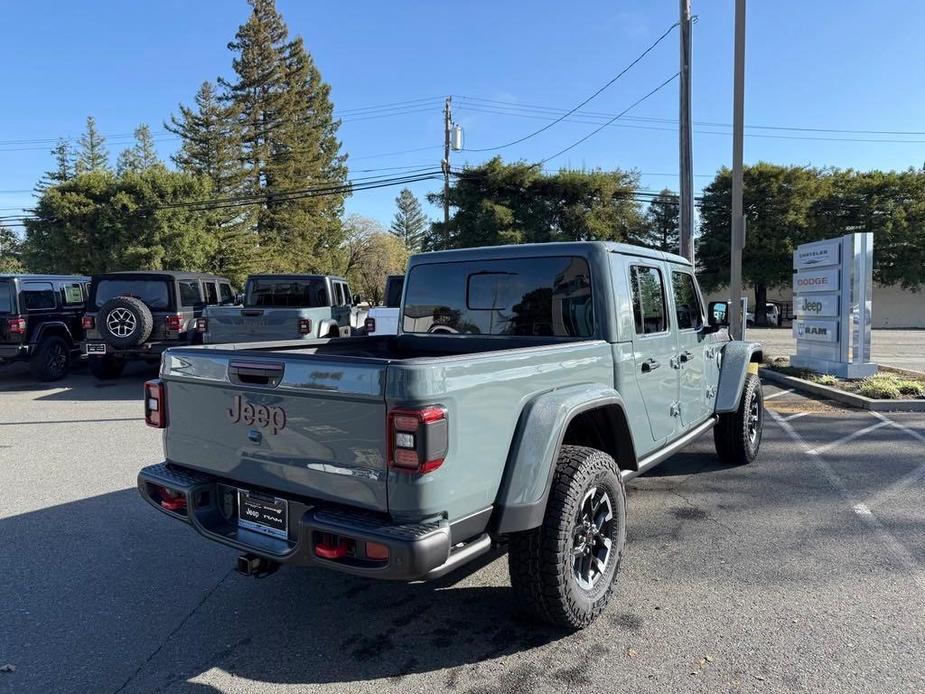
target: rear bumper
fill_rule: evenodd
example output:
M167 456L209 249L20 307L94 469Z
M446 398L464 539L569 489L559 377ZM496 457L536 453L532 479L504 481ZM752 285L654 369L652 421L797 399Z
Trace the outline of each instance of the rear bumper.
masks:
M490 541L486 534L451 553L450 528L446 520L422 523L396 524L381 514L288 497L289 517L288 539L282 539L238 527L235 488L234 483L186 468L163 463L142 469L137 477L140 495L158 510L189 524L204 537L281 564L316 566L377 579L405 581L428 580L439 577L489 549ZM335 559L325 559L316 554L316 546L326 541L325 535L352 539L355 543L356 555ZM187 508L174 512L162 507L153 486L161 486L186 495ZM365 542L378 543L389 547L389 558L383 562L365 559Z
M188 342L156 342L144 343L136 347L130 348L117 348L107 344L102 340L91 340L84 341L81 345L81 353L92 358L105 356L120 359L159 359L162 353L170 347L184 346L188 346ZM106 346L106 354L88 354L87 349L87 344L101 344Z
M0 345L0 361L12 361L29 357L31 349L30 345L13 344L11 345Z

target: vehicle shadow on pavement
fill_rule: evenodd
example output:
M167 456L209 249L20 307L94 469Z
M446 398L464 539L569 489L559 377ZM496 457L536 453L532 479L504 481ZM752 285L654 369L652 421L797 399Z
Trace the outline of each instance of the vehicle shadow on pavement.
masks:
M569 635L564 631L539 624L516 607L508 585L479 585L472 575L500 556L495 552L451 575L426 585L378 582L316 569L287 568L263 580L242 577L230 570L237 552L204 540L186 526L161 516L140 499L135 489L127 489L0 520L4 549L0 556L0 573L6 582L3 631L17 639L0 639L4 662L16 663L17 670L0 681L0 691L81 691L124 687L124 691L218 691L191 681L215 668L252 680L283 683L329 683L388 678L398 681L407 674L449 669L448 677L459 677L454 668L536 648Z
M85 368L69 374L64 378L58 381L44 383L36 381L29 376L28 372L23 373L19 370L0 371L0 394L5 393L32 392L37 394L33 399L37 401L54 402L54 401L89 402L95 401L142 400L142 386L145 381L157 377L157 368L144 364L132 364L127 367L124 374L116 379L103 381L95 378Z

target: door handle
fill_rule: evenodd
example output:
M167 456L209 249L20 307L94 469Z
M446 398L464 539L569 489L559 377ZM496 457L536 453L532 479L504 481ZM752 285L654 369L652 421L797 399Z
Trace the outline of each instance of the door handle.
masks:
M661 365L656 359L650 358L644 361L641 366L642 372L650 372L656 369Z
M688 351L683 351L679 356L680 361L683 363L690 361L694 358L694 354Z

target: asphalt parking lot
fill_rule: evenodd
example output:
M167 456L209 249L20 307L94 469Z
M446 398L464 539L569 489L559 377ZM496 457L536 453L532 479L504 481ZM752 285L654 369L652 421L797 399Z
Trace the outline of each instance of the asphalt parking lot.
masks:
M265 580L244 579L231 571L236 552L209 542L145 505L134 488L137 469L161 459L159 434L142 423L139 394L146 372L133 371L115 383L99 383L81 372L51 387L30 383L22 371L0 369L0 670L0 692L459 692L463 693L592 691L601 692L925 692L925 414L875 414L842 409L770 387L761 458L749 467L723 468L714 459L711 436L629 485L628 544L616 596L604 616L584 632L568 634L531 622L513 605L503 554L430 585L379 584L319 571L285 568Z

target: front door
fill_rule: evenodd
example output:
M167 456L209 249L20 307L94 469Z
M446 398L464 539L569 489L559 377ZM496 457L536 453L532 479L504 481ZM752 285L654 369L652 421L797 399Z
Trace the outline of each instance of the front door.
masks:
M672 294L678 337L678 356L676 362L680 375L680 416L682 427L688 428L700 422L707 414L707 398L705 378L706 349L710 344L703 333L704 319L703 306L694 277L689 271L673 268L671 274Z
M678 421L679 370L675 366L677 350L677 334L672 324L668 310L667 283L661 263L640 260L629 265L635 331L633 338L635 373L642 395L654 441L662 441L675 433Z

